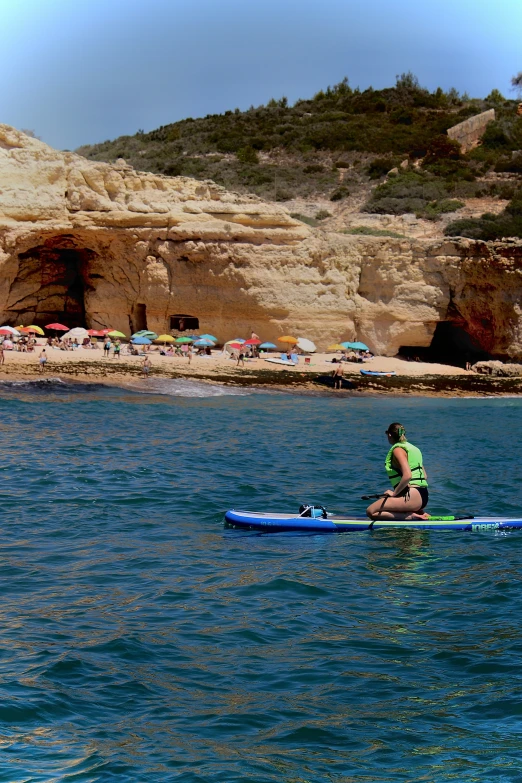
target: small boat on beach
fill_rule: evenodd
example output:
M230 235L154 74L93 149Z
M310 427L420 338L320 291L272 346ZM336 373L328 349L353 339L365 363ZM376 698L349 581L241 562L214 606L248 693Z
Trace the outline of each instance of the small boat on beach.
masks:
M380 377L388 377L397 375L395 371L381 371L361 369L360 373L365 376Z
M393 529L425 530L446 531L450 530L479 532L522 528L522 517L475 517L466 514L460 515L432 516L426 520L371 520L367 517L328 513L321 507L307 507L302 514L257 512L229 509L225 515L225 525L229 527L270 532L283 532L292 531L324 533L329 532L356 532L372 530Z
M264 358L264 361L272 363L290 367L294 367L297 365L293 362L288 360L284 360L279 358Z

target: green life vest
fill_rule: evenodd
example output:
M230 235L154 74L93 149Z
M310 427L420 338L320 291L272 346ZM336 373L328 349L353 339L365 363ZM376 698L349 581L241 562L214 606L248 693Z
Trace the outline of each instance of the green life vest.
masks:
M393 489L401 482L402 474L398 473L392 462L393 453L395 449L400 447L406 451L409 465L412 475L409 484L416 487L427 487L428 483L424 476L422 453L416 446L406 441L394 444L390 449L386 457L385 464L386 473L391 482Z

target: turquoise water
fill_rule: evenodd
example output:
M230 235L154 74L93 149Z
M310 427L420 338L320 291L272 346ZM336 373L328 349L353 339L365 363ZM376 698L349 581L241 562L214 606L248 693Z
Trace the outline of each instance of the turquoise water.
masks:
M143 395L126 390L30 384L0 387L1 496L2 504L0 667L0 781L131 781L341 783L383 781L522 781L522 601L520 588L522 534L385 531L342 535L257 534L223 529L223 511L228 507L292 510L304 501L324 502L330 510L362 512L359 494L383 488L382 465L387 447L384 430L393 419L406 423L412 441L422 447L432 486L431 510L505 514L521 512L521 399L354 399L236 392L187 382L160 382Z

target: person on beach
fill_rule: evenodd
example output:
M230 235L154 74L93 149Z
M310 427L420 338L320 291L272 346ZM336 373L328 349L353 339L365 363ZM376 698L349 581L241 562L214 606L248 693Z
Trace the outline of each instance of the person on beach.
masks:
M110 349L112 344L110 338L107 337L104 343L104 357L108 358L110 354Z
M245 366L244 359L244 351L240 349L237 360L237 365L235 366L239 367L240 365L244 367Z
M3 342L1 343L0 344L0 365L3 365L5 362L5 358Z
M142 364L142 374L144 378L148 378L150 373L151 367L151 362L149 356L146 355Z
M386 433L390 447L385 462L385 469L393 488L385 491L382 496L367 508L367 515L373 520L390 520L429 519L429 515L424 510L428 502L428 484L421 451L407 440L405 428L402 424L395 422L388 427Z
M333 379L334 383L334 390L342 389L342 384L344 371L341 363L338 363L336 368L332 372Z
M39 372L43 374L45 370L45 366L47 361L47 356L45 348L41 351L39 358Z
M121 345L121 341L118 339L115 341L113 353L113 358L120 358Z

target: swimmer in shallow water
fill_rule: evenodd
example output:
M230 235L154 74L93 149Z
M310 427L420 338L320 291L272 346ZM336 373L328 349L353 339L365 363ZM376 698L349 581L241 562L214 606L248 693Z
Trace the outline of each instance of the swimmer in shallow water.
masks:
M383 497L377 500L367 508L367 514L373 520L395 520L429 519L429 515L424 510L428 502L428 484L421 451L407 440L405 429L401 423L391 423L386 432L390 447L385 462L385 469L393 488L383 493Z

